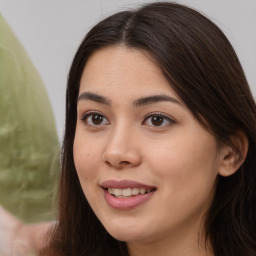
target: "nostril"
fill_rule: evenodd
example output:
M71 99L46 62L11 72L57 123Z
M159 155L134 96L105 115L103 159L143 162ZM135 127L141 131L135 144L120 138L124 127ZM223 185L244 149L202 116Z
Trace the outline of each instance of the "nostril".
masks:
M122 161L119 163L120 166L125 165L127 165L131 163L127 161Z
M106 161L105 160L105 164L109 166L112 166L116 168L122 168L130 165L131 163L128 161L123 161L114 163L116 162Z
M109 166L111 166L111 163L109 161L105 161L105 163Z

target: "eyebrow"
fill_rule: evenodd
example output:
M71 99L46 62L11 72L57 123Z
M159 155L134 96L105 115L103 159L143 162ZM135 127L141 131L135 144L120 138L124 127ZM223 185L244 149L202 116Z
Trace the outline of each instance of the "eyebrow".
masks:
M151 95L153 96L149 96L138 99L133 102L133 105L136 107L142 106L155 103L162 102L170 102L178 104L181 104L177 99L166 95ZM111 100L105 97L94 93L89 92L85 92L80 94L77 101L84 100L89 100L93 101L110 106L111 104Z
M176 99L172 97L165 95L152 95L154 96L150 96L142 98L135 100L133 104L137 107L160 102L170 102L180 104L180 102Z
M77 100L77 102L81 100L89 100L93 101L107 105L111 105L111 101L108 99L104 97L94 93L89 92L85 92L81 94L80 94Z

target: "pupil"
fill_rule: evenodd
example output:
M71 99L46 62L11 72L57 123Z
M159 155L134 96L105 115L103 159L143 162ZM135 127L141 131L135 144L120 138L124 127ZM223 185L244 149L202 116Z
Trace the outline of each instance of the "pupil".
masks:
M101 124L101 123L103 119L104 118L100 115L96 114L92 116L92 122L97 125Z
M160 116L156 116L152 117L152 124L156 126L160 126L163 122L163 118Z

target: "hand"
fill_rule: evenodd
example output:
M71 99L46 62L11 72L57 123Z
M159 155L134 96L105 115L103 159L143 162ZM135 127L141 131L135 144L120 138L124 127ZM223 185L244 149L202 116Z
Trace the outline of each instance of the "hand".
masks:
M43 239L49 227L50 223L42 223L26 225L16 218L3 208L0 205L0 256L28 256L33 255L43 247L45 243L45 239Z

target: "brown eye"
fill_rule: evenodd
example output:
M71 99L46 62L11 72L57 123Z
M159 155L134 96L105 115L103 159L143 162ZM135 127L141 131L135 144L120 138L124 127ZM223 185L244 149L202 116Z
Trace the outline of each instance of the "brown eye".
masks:
M108 125L109 123L108 119L104 116L101 114L92 112L88 112L90 113L85 114L83 118L82 117L83 123L84 121L86 125L91 126L97 126Z
M99 125L103 122L104 118L102 115L97 114L93 114L91 118L92 123L96 125Z
M152 116L151 119L151 123L155 126L161 126L162 125L164 120L163 117L159 116Z
M175 121L168 117L164 115L159 113L160 114L152 114L146 117L142 124L154 127L166 127L170 125L175 123Z

